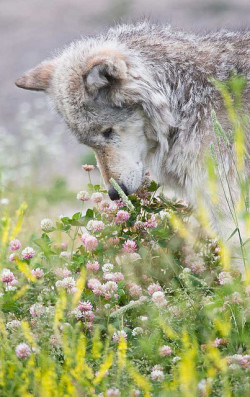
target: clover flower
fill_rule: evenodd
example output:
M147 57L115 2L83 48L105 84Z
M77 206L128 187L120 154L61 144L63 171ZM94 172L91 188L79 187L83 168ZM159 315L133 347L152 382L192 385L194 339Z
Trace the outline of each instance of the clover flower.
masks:
M42 220L41 223L41 229L44 231L51 231L53 228L53 221L51 219L47 218L46 218Z
M160 347L159 350L159 354L162 356L166 356L171 355L172 351L170 346L164 345Z
M220 284L223 285L228 285L232 284L233 280L231 274L228 272L221 272L218 277L219 281Z
M83 311L91 311L93 308L93 306L90 301L80 301L77 307L78 310Z
M105 293L109 293L111 294L117 291L118 287L117 283L113 281L109 281L107 282L103 285Z
M135 327L132 332L133 337L134 336L137 336L143 334L144 330L143 332L143 328L139 327Z
M35 252L33 248L31 247L26 247L22 252L22 257L25 259L31 259L35 256Z
M33 304L30 308L30 310L29 310L32 317L41 317L43 315L44 311L44 307L43 305L39 303L37 303Z
M164 375L162 367L159 365L155 365L152 369L150 376L153 381L157 381L162 382L164 379Z
M100 266L98 262L96 261L93 262L89 261L88 261L86 265L86 268L91 271L96 272L98 271Z
M75 309L71 311L71 314L78 320L80 320L83 316L83 315L82 311L77 308L75 308Z
M13 253L9 255L8 260L11 262L15 261L18 256L16 253Z
M83 243L87 250L88 251L94 251L96 248L98 244L98 240L93 236L89 234L86 233L82 235L81 239Z
M250 355L235 354L231 356L229 356L227 357L229 366L229 368L234 368L232 367L235 363L236 364L245 369L246 369L250 368Z
M17 357L22 359L27 358L31 355L31 350L29 346L25 343L22 343L18 344L15 350Z
M127 339L127 333L123 330L119 331L114 332L114 333L112 338L114 342L119 343L121 339L122 338Z
M90 198L89 194L87 194L89 193L85 191L81 191L79 192L78 192L76 196L77 200L82 201L88 201Z
M70 260L71 258L71 253L66 251L62 251L59 256L61 258L66 260Z
M153 228L157 227L157 223L154 215L152 215L150 219L149 219L145 222L144 223L145 227L148 228Z
M161 286L159 284L153 283L155 284L150 284L147 289L148 293L151 295L153 295L154 292L161 291Z
M55 285L56 285L57 288L64 288L66 289L68 293L72 293L76 292L77 288L76 287L76 283L73 277L67 277L62 280L58 280Z
M11 251L15 251L20 249L21 247L21 242L17 239L13 239L15 240L11 240L9 244L9 248Z
M107 272L111 272L113 270L114 266L114 265L110 263L107 263L102 266L102 270L104 273Z
M166 305L167 303L167 301L166 301L164 293L161 291L156 291L158 292L154 292L152 296L152 300L155 305L159 307L162 307Z
M123 246L123 250L128 253L134 253L136 251L137 245L133 240L128 240L124 242Z
M6 269L4 268L2 272L1 277L2 282L7 283L12 283L15 279L15 277L13 273L8 269Z
M42 269L38 268L37 268L35 269L34 269L31 271L32 275L36 277L36 279L41 279L44 275L44 273Z
M71 271L69 269L65 268L56 268L54 272L57 276L64 279L64 278L69 277L69 276L71 273Z
M130 215L129 212L123 210L119 210L116 215L115 220L114 220L117 225L121 225L120 224L125 222L129 219Z
M20 328L21 324L22 323L18 320L13 319L15 320L10 321L7 323L6 324L6 328L9 330L13 331L19 328Z
M103 198L103 197L102 193L98 192L94 192L91 197L92 198L90 199L96 203L102 202Z
M82 169L87 172L89 172L95 169L95 166L93 165L84 164L83 166L82 164Z
M120 272L114 272L113 275L113 281L118 282L123 281L124 279L124 275Z
M87 225L86 228L91 231L98 232L103 231L105 227L105 225L102 221L94 220L90 220Z
M138 284L134 283L130 283L129 286L129 294L133 297L140 297L142 294L142 289Z

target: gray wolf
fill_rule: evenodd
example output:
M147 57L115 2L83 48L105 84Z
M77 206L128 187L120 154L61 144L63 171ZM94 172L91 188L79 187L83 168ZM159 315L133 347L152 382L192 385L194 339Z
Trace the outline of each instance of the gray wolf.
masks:
M84 38L72 44L56 57L45 61L19 78L15 84L19 87L32 90L45 91L51 98L55 108L62 116L80 142L91 147L94 151L111 199L117 199L118 195L109 181L112 176L127 194L131 194L139 188L143 180L145 169L151 170L160 183L173 189L195 207L197 203L197 196L202 197L209 209L211 222L220 233L225 235L224 226L221 226L219 212L226 213L227 207L223 192L219 192L219 204L215 210L209 197L205 160L205 153L215 138L211 118L211 110L215 109L219 120L226 131L231 128L222 97L210 80L211 76L221 81L227 80L234 71L247 77L243 100L244 109L248 112L250 101L250 32L221 32L200 36L173 31L170 27L160 27L144 22L133 25L120 25L110 29L105 34L92 38ZM226 167L226 171L235 199L239 194L233 163L232 147L225 145L222 149ZM249 174L249 165L245 170Z

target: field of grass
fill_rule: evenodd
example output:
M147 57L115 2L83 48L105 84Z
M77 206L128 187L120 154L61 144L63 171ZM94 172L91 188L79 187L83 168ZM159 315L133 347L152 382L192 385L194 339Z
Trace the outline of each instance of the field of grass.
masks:
M1 277L0 282L0 396L46 397L51 396L159 396L188 397L203 396L226 397L249 396L250 392L249 273L243 278L239 271L231 269L227 246L217 237L205 232L200 238L194 236L189 228L191 210L186 202L168 198L157 184L147 177L139 192L114 203L109 201L105 188L90 181L93 171L89 171L90 182L84 191L73 192L62 177L46 188L28 184L20 186L12 181L1 183L0 230ZM242 128L231 109L231 116L235 126L236 165L242 172ZM244 201L234 208L240 218L249 224L248 204ZM216 191L215 164L213 155L208 163L212 195ZM79 208L72 216L55 216L60 202L65 202L68 214L71 208ZM215 131L219 139L228 139L213 114ZM240 242L246 265L249 253L247 240ZM200 220L205 228L206 214L200 211ZM246 185L242 183L242 197L246 197ZM232 233L240 233L237 227Z

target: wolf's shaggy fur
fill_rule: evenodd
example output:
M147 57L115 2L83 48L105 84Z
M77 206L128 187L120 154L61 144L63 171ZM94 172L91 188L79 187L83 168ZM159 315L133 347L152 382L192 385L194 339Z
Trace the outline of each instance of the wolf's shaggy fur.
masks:
M222 98L211 82L211 77L224 81L230 78L233 71L246 76L248 81L243 100L245 110L249 110L250 96L250 32L221 32L204 36L198 36L174 31L169 27L162 28L145 23L133 25L123 25L110 29L106 34L92 38L84 38L68 47L55 59L43 63L19 79L16 84L23 88L47 91L55 106L80 141L92 147L96 153L100 168L108 188L110 178L114 177L123 187L126 192L130 193L138 188L142 181L145 167L149 167L157 177L160 182L176 190L195 206L197 193L201 195L210 208L212 222L220 229L217 212L210 202L206 179L207 175L204 163L205 152L214 141L214 134L211 119L211 110L215 109L219 120L225 129L230 128ZM232 148L225 145L222 150L228 178L236 199L238 192L232 156ZM219 212L226 212L225 195L220 192L219 201ZM247 143L249 148L249 129ZM249 164L246 168L249 174Z

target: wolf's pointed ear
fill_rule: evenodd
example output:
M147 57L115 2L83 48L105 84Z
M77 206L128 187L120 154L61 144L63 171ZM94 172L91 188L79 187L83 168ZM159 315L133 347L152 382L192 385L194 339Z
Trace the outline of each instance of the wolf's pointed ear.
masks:
M46 61L40 64L36 67L32 69L17 79L15 83L18 87L29 90L42 91L46 91L49 87L50 83L55 67L55 62L56 61L52 60L50 61Z
M86 71L83 77L85 82L86 88L88 93L96 97L101 89L105 87L110 88L116 86L120 83L127 78L127 65L122 55L118 52L109 50L111 51L100 52L88 60Z

